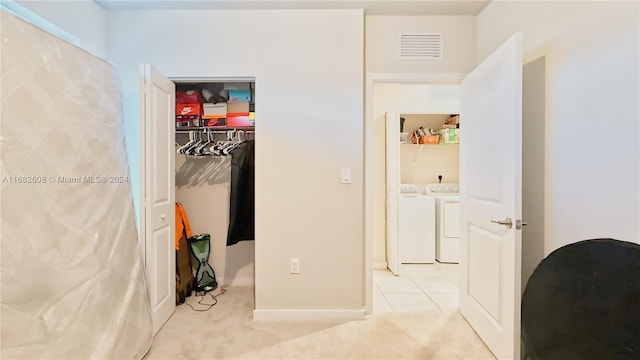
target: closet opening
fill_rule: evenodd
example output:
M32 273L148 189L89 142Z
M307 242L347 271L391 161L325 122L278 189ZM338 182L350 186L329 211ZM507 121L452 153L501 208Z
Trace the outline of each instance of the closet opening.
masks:
M231 286L253 287L255 282L255 145L256 135L255 112L255 77L242 78L218 78L170 79L174 82L176 91L175 114L175 202L181 204L185 212L193 235L200 234L209 234L209 252L208 263L214 270L218 288L214 293L218 293L221 289ZM198 262L192 252L190 256L193 274L197 275ZM187 298L188 303L198 302Z

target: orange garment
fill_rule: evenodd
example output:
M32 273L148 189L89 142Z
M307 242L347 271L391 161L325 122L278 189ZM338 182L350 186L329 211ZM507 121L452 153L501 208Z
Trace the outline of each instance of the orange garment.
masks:
M185 211L182 204L176 201L175 208L176 213L175 220L176 218L175 235L175 247L176 251L179 250L179 245L180 239L184 232L188 240L192 235L192 231Z

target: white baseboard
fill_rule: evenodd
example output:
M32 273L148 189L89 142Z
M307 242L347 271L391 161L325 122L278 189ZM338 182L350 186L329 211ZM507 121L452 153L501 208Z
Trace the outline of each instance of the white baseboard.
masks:
M300 310L278 309L255 309L253 312L253 319L257 321L297 321L320 320L363 320L365 317L365 313L364 309L348 310L325 309L313 310Z
M373 262L372 266L374 270L386 270L387 268L387 263L385 262Z

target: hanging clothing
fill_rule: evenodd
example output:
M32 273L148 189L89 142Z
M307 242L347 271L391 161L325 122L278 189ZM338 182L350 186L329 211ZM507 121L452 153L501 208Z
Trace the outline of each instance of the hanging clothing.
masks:
M175 214L176 212L175 219L176 223L175 230L175 250L180 250L180 240L184 232L187 239L192 236L192 231L185 211L182 204L176 201L175 206Z
M231 152L231 183L229 224L227 242L227 246L232 245L244 240L255 240L255 143L252 139L241 144Z

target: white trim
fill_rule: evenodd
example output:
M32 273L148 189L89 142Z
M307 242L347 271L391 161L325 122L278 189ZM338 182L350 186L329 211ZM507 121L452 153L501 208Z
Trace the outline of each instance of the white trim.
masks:
M214 83L223 82L255 82L255 77L247 76L243 77L235 76L231 76L229 77L170 77L169 79L176 83L205 83L216 82Z
M76 46L81 47L78 39L60 27L32 11L19 4L13 0L5 0L0 3L0 8L5 9L18 17L52 35L62 39Z
M373 313L373 292L372 294L373 282L372 275L374 266L373 261L373 192L372 181L367 179L373 179L372 166L370 154L372 154L374 150L372 141L373 137L373 130L371 125L373 122L373 89L374 83L407 83L430 84L454 84L459 85L466 76L466 73L366 73L365 80L365 108L364 145L365 149L364 156L365 163L364 170L364 189L365 193L364 204L365 208L364 217L364 252L365 256L364 267L364 309L367 314ZM376 269L381 263L375 263ZM388 268L384 262L384 269Z
M369 90L369 84L373 88L373 83L408 83L431 84L460 84L467 74L465 73L367 73L366 78L367 90ZM367 104L367 110L371 111L373 108L373 104Z
M372 265L373 270L387 270L387 265L386 261L384 262L373 262L373 267Z
M139 216L137 225L138 233L140 255L142 259L143 265L146 270L146 235L147 229L146 216L147 198L146 175L147 153L146 149L147 143L146 105L146 72L144 64L139 64L138 82L139 86L138 96L139 116L138 120L139 130L139 152L140 156L139 161Z
M264 309L255 309L253 312L253 320L260 321L302 321L325 320L363 320L365 317L365 313L364 309L348 310L326 309L313 309L304 310L282 309L274 309L270 310Z

